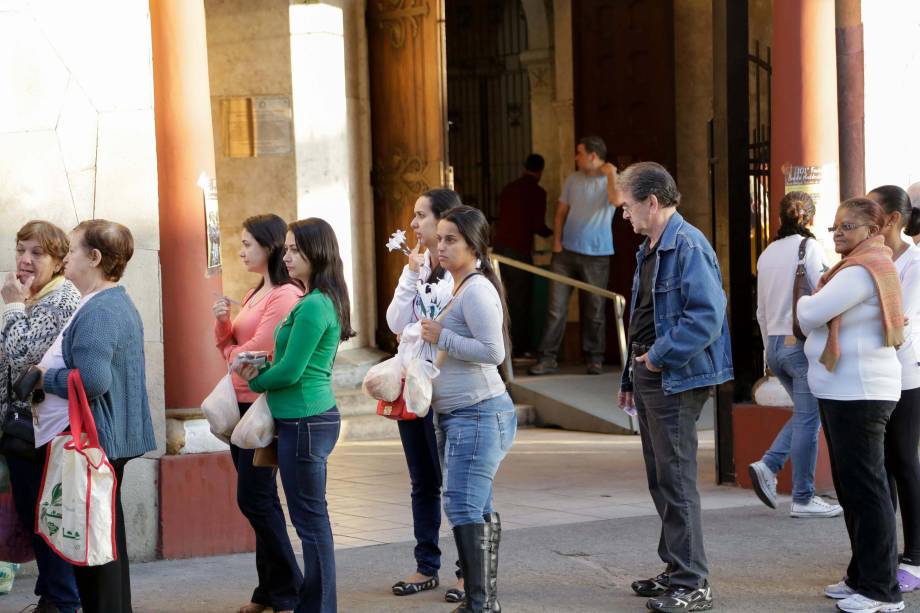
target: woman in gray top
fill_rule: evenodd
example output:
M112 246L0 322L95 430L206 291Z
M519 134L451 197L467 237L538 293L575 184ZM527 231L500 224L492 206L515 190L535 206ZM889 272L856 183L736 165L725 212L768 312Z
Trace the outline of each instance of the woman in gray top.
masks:
M454 278L454 291L451 305L441 321L422 320L422 338L445 353L440 375L433 380L432 407L436 414L436 430L444 477L443 495L445 511L452 526L460 557L466 592L464 600L453 613L464 613L500 610L497 598L497 561L501 527L498 515L492 507L492 484L500 463L510 448L517 428L516 412L498 368L509 349L507 308L504 299L504 290L488 258L489 226L483 214L473 207L461 206L449 211L438 224L438 262Z
M62 336L59 354L39 369L43 370L42 386L47 394L68 398L68 375L73 368L80 372L102 447L115 471L116 560L99 566L75 566L74 570L84 613L122 613L131 611L130 578L121 495L125 465L129 460L156 448L146 389L143 330L139 314L123 287L117 285L133 252L133 238L130 231L121 224L104 220L91 220L79 224L70 235L71 245L65 261L65 276L76 285L82 296L80 306Z
M4 304L0 321L0 422L5 426L0 445L9 467L11 487L19 520L29 533L38 568L35 593L40 599L34 611L41 613L73 613L81 606L72 567L55 554L41 537L34 534L36 505L40 489L46 454L45 445L35 448L31 401L17 399L12 391L12 384L33 365L37 364L75 311L80 298L79 292L63 275L63 260L70 244L64 231L51 223L36 220L26 223L16 234L16 270L8 275L0 291Z

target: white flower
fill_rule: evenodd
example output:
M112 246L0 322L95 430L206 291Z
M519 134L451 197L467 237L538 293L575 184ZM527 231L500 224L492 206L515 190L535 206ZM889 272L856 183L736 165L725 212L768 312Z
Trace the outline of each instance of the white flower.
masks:
M397 229L391 236L386 245L387 251L400 251L408 256L410 252L406 243L406 234L404 230Z

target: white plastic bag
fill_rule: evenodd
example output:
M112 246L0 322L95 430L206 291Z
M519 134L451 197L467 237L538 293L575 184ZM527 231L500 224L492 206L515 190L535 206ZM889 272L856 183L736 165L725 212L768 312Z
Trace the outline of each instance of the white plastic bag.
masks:
M365 376L362 386L364 392L372 398L389 402L395 401L399 396L402 390L403 369L401 359L397 356L384 361L372 367Z
M210 426L210 430L216 437L224 442L228 443L233 432L240 419L240 412L231 374L227 373L217 384L201 405L202 410Z
M426 360L415 358L410 361L406 371L405 382L403 397L406 404L406 409L422 418L426 416L430 408L432 397L432 380L439 375L439 368Z
M275 433L274 420L271 414L265 394L261 394L246 412L234 429L231 436L231 443L243 449L254 449L266 447L272 442Z

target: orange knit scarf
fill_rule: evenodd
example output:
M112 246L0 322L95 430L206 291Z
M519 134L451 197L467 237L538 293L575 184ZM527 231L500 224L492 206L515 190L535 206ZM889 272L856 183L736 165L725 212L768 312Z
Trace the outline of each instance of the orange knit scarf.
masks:
M880 234L865 240L822 276L817 287L818 292L839 271L850 266L862 266L869 272L875 284L879 298L884 336L884 345L898 347L904 342L904 314L902 306L902 291L897 271L892 258L892 251L884 243L884 239ZM826 346L819 360L829 371L833 371L840 357L839 335L841 318L838 314L828 324L829 331Z

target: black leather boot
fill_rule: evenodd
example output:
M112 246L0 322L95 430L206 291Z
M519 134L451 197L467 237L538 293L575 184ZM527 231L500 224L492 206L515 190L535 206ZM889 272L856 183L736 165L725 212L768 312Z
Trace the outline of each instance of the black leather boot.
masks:
M492 613L491 602L490 578L491 574L491 558L489 554L491 535L491 524L466 524L452 528L464 573L465 600L451 613Z
M489 549L490 565L489 583L490 599L488 611L492 613L501 613L501 607L498 600L497 587L498 557L499 547L501 539L501 520L497 511L483 515L484 519L490 527Z

